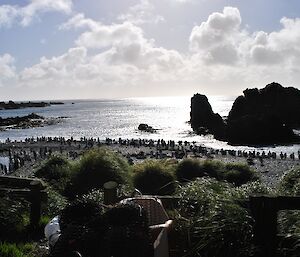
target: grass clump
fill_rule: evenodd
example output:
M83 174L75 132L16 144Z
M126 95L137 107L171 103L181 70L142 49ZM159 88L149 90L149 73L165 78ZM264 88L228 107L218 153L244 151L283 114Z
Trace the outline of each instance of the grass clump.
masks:
M300 242L300 210L285 210L279 212L278 219L278 226L280 233L292 235L297 235L298 239L298 242ZM285 173L285 174L281 179L278 188L278 194L286 196L300 196L300 168L295 168Z
M0 240L17 240L21 239L24 235L26 231L26 227L28 224L28 218L29 216L28 211L25 206L28 205L24 201L22 202L10 198L2 197L0 200Z
M68 182L70 181L71 177L71 166L69 162L64 158L60 156L53 156L46 160L40 168L36 171L35 175L40 178L41 178L54 188L56 190L60 192L63 192Z
M241 207L235 200L232 193L233 189L232 184L225 182L220 182L213 178L204 177L198 179L183 186L177 193L180 198L178 210L182 220L186 221L181 229L188 231L189 245L187 254L184 256L213 256L217 257L236 256L249 256L252 249L252 238L253 232L252 227L253 221L247 210Z
M196 159L192 159L188 158L183 160L178 164L178 165L175 172L177 178L179 182L188 182L196 178L197 177L203 177L205 174L202 168L200 162Z
M176 189L175 181L173 173L173 164L165 161L159 161L149 160L139 164L134 165L133 170L134 173L133 180L134 187L141 191L143 194L162 195L170 195L174 193Z
M194 180L196 178L206 176L210 177L215 178L220 181L227 181L237 186L259 179L254 170L251 169L247 164L241 163L225 163L220 161L212 160L208 160L202 161L195 159L185 159L179 163L177 167L175 172L177 179L181 182L185 182Z
M3 257L33 257L35 256L30 253L34 250L34 248L33 244L28 243L24 244L19 244L3 242L0 242L0 256Z
M67 188L66 192L71 198L78 194L79 195L85 194L93 189L98 189L103 188L103 184L109 181L114 181L120 184L123 184L129 180L129 165L127 161L120 155L116 153L104 148L100 148L89 151L84 154L78 163L74 167L74 173L68 188Z
M295 168L295 169L288 171L281 179L278 190L281 195L296 196L300 196L300 168Z

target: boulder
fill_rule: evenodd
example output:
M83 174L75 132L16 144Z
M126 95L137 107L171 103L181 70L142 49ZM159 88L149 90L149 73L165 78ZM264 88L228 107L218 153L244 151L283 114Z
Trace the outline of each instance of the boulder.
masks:
M196 94L192 97L191 102L190 122L194 131L199 134L213 134L217 138L224 138L224 130L225 126L224 122L222 118L219 114L214 113L210 104L206 96L201 94Z
M156 128L155 130L152 126L150 126L147 124L141 123L140 125L139 123L138 130L151 133L155 133L156 132Z

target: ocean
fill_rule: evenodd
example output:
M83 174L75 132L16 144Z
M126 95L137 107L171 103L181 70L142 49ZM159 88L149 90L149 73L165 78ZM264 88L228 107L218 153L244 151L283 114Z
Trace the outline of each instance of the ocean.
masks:
M63 101L65 105L53 105L48 107L38 108L28 108L13 110L0 110L0 117L4 118L8 117L23 116L33 112L46 117L66 117L58 124L38 128L20 129L13 129L0 132L0 141L3 142L8 138L12 140L23 140L27 137L41 137L39 136L53 137L62 136L68 138L80 139L82 137L88 137L99 138L103 140L108 137L113 139L124 138L128 138L161 139L168 140L196 142L205 146L214 148L268 151L295 153L300 149L300 145L270 146L261 147L231 146L224 142L216 140L211 135L203 136L197 135L192 131L188 122L190 115L190 97L146 97L144 98L135 98L104 100L73 100ZM235 98L236 97L213 96L209 96L209 101L213 108L214 112L218 112L221 116L227 116ZM148 133L137 130L139 123L145 123L157 129L157 133Z

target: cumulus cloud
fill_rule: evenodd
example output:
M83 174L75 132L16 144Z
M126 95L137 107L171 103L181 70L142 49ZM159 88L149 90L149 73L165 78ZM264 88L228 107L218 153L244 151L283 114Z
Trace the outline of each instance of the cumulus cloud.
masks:
M34 18L39 16L39 14L47 12L60 12L70 14L72 10L72 0L32 0L25 6L21 7L17 5L0 5L0 26L11 26L15 22L23 26L27 26L31 23Z
M119 16L118 19L122 21L128 21L134 24L155 23L163 22L165 20L162 16L155 14L155 8L153 4L148 0L141 0L139 3L129 8L128 12Z
M199 90L205 93L216 93L216 87L218 94L239 93L246 86L262 86L272 81L282 82L287 85L299 84L300 47L298 43L300 39L300 20L284 18L280 21L283 28L270 33L259 31L250 34L242 25L242 19L238 8L225 7L223 11L218 13L212 13L206 20L193 28L189 38L185 40L190 47L190 51L184 53L157 45L155 40L146 37L142 28L136 24L126 21L115 24L105 24L86 17L82 14L77 14L59 27L64 30L75 29L82 30L71 48L64 54L50 58L41 58L39 63L25 69L19 73L18 83L27 87L43 88L52 86L65 90L73 88L68 92L81 95L78 90L82 88L86 97L97 97L122 96L126 91L126 96L135 95L139 92L146 94L162 93L169 94L175 92L189 94ZM13 60L10 55L2 59L7 71L11 71L11 76L14 76Z
M190 43L190 47L192 51L197 52L202 55L203 60L208 63L234 64L238 59L238 44L241 42L245 35L240 29L241 21L240 11L236 8L230 7L225 7L222 13L214 13L209 16L207 21L203 22L198 26L195 26L192 31L189 39Z
M85 18L85 16L83 13L79 13L69 19L68 21L59 26L59 29L62 30L69 30L74 28L76 29L81 28L92 29L96 30L99 25L101 25L101 23L100 23L88 18Z
M0 56L0 85L1 87L4 83L9 81L15 78L16 76L14 64L14 59L11 55L7 54L3 54L5 55Z

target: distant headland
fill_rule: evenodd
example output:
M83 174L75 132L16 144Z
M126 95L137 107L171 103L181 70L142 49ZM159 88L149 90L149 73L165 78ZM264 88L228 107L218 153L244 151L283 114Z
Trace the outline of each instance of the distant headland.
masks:
M236 98L227 118L223 119L219 114L214 113L206 96L199 94L195 94L191 99L191 105L190 122L194 131L199 134L213 134L216 139L224 141L234 145L262 145L300 143L300 137L294 133L293 129L300 128L300 90L292 87L286 87L274 82L261 89L254 88L244 90L242 95Z
M16 102L9 100L11 101L6 102L2 101L0 103L0 110L15 109L29 108L36 107L45 107L53 105L61 105L65 103L61 102L30 102L32 101L24 102Z

